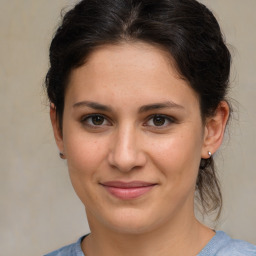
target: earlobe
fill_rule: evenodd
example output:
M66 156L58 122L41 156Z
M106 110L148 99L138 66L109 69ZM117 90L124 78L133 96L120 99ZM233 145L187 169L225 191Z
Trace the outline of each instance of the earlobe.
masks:
M50 109L50 116L51 122L53 129L55 140L57 145L60 152L64 155L64 151L63 138L61 130L59 124L58 119L57 121L56 109L55 105L52 103L51 102Z
M204 144L202 150L201 157L205 159L209 158L209 153L207 152L211 152L211 155L215 153L218 149L222 143L225 131L226 126L229 116L229 106L227 102L225 101L221 101L218 106L214 115L208 118L207 118L205 126L204 140Z

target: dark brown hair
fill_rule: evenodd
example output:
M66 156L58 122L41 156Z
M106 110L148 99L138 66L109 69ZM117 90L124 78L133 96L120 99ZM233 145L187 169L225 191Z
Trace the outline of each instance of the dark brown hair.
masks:
M69 76L72 70L84 64L89 54L98 46L106 44L114 44L124 41L141 41L156 45L167 50L175 61L176 67L182 78L186 79L199 96L202 120L214 114L219 103L225 99L228 88L231 58L230 53L224 42L222 34L218 23L210 10L195 0L82 0L74 8L65 14L61 24L57 30L50 46L50 67L46 77L46 86L49 99L55 106L60 128L62 127L62 118L64 106L65 94ZM222 203L222 198L219 183L215 171L213 159L201 159L196 187L197 195L205 212L210 212L218 209L220 214Z

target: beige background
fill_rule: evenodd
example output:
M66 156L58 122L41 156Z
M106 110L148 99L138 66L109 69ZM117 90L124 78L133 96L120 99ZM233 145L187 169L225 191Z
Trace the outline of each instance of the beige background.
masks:
M53 138L48 116L48 110L42 87L43 81L48 65L48 48L51 36L58 21L60 10L73 4L76 1L60 0L0 0L0 127L0 241L1 255L9 256L20 255L32 256L46 253L63 245L74 241L81 235L88 232L83 206L74 193L68 178L66 164L59 159L57 150ZM232 82L232 98L236 99L234 117L225 143L218 154L218 163L222 180L224 199L224 211L218 229L223 229L235 238L247 240L256 244L256 169L255 165L256 143L256 32L255 0L201 0L213 10L221 24L228 43L233 44L232 51L234 56Z

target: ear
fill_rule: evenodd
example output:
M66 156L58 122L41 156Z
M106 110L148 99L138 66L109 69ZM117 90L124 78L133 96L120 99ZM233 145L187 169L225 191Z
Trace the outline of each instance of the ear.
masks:
M50 117L53 129L55 140L57 145L60 152L60 153L64 154L64 146L62 132L58 122L56 112L56 108L54 104L52 103L51 102L50 109Z
M207 119L205 124L204 143L202 148L201 157L205 159L209 158L209 153L214 154L218 149L222 143L226 126L229 116L229 106L227 102L225 101L221 101L218 106L216 111L214 115L208 118Z

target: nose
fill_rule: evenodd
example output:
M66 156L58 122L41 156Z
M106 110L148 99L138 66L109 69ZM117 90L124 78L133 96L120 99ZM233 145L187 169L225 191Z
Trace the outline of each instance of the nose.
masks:
M146 162L146 154L142 151L143 146L141 141L138 137L138 131L136 131L136 128L132 127L125 126L125 127L119 129L115 132L114 137L111 143L108 158L109 164L113 167L117 169L122 172L128 172L132 170L140 168L144 166Z

